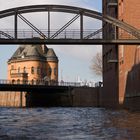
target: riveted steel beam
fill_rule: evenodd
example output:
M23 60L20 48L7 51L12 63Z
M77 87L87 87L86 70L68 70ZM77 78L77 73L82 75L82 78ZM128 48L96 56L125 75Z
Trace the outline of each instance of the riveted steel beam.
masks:
M19 17L28 25L42 37L45 38L47 38L45 34L43 33L36 27L28 20L23 16L20 14L18 14L18 18ZM16 40L16 37L15 38Z
M94 36L102 32L103 29L101 28L102 29L98 29L98 30L93 32L93 33L90 34L83 38L85 39L89 39Z
M0 31L0 35L2 35L8 38L9 39L14 39L12 36L2 31Z
M123 40L119 39L117 40L113 40L97 39L87 39L89 40L85 39L41 39L37 38L33 39L28 38L26 39L0 39L0 44L41 44L54 45L58 44L56 45L113 45L111 44L116 45L140 45L140 40L136 39L132 39L126 40L128 39Z
M54 34L51 36L51 39L53 39L63 31L76 20L80 15L78 14L75 16L68 22L61 28Z

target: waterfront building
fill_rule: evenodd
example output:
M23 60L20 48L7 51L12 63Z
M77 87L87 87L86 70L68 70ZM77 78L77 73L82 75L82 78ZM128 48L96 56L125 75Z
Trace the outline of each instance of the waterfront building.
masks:
M8 63L8 71L7 73L8 77L7 77L10 82L17 84L45 84L50 83L48 82L54 83L58 81L58 58L52 48L49 48L45 45L22 45L18 47L18 48L14 53L7 63ZM0 94L0 106L13 107L25 107L29 105L30 101L29 96L31 94L30 92L26 92L20 91L22 92L16 91L7 91L5 92L1 91ZM40 94L42 93L38 93L37 95ZM40 101L43 102L43 99Z
M102 95L102 104L106 106L111 107L113 106L117 107L121 104L122 104L126 103L128 107L136 98L134 99L135 90L134 88L129 89L131 85L128 86L129 80L128 82L128 78L131 82L133 78L136 82L136 83L140 82L140 72L134 69L134 68L137 64L137 70L138 68L138 60L140 55L139 46L117 45L104 45L103 48L103 74L104 92ZM103 13L105 16L108 15L112 17L116 18L129 24L139 29L140 29L140 16L139 12L140 6L140 1L138 0L103 0ZM115 37L114 35L115 29L111 24L104 22L103 24L104 32L103 30L103 35L105 39L110 38L114 39ZM122 30L118 29L117 30L119 39L120 38L127 37L128 35L127 33ZM138 89L137 93L139 100L140 98L139 91ZM137 71L136 75L136 72L133 71ZM130 77L131 74L131 79Z
M58 81L58 58L52 48L49 48L45 45L21 45L19 47L8 61L8 80L11 80L13 84L14 83L18 83L27 82L31 84L39 83L39 82L44 80L49 81Z

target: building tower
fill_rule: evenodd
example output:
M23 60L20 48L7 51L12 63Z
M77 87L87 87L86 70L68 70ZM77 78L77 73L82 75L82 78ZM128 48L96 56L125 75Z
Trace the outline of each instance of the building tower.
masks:
M119 45L120 46L114 45L109 45L111 46L104 45L103 48L103 75L104 89L103 98L102 96L103 102L102 100L103 105L112 107L118 107L119 105L124 103L127 92L126 91L128 75L129 72L135 64L136 55L137 47L139 46L135 46ZM111 16L127 23L137 28L140 28L140 16L139 11L140 5L140 1L138 0L132 1L134 0L103 0L103 14ZM108 38L108 36L114 37L113 35L114 29L111 25L105 22L104 21L103 26L104 29L103 34L104 38ZM120 30L121 29L117 29L118 34L119 36ZM110 34L109 35L106 33L110 32Z
M11 80L13 84L14 83L17 83L30 82L30 84L34 84L41 81L41 80L54 81L58 81L58 58L55 53L53 49L49 48L46 47L48 46L42 45L21 45L15 52L12 57L8 60L8 80Z

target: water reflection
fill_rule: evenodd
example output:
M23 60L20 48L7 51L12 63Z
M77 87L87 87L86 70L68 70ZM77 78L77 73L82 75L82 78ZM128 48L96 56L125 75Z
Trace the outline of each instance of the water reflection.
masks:
M96 108L38 108L28 109L0 108L0 140L38 140L76 140L140 140L140 113L131 113L123 110L117 111L108 110L104 109Z

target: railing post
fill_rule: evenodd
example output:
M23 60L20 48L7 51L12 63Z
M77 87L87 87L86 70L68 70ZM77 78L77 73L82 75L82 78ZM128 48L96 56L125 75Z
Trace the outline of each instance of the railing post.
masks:
M48 40L50 37L50 11L48 9Z
M81 12L80 17L80 39L83 39L83 14Z
M17 14L18 16L17 11L15 11L15 15L14 19L15 17L14 22L14 36L16 40L17 38L17 30L18 21L17 17L18 19Z
M117 37L117 27L115 25L114 30L114 38L116 41Z

